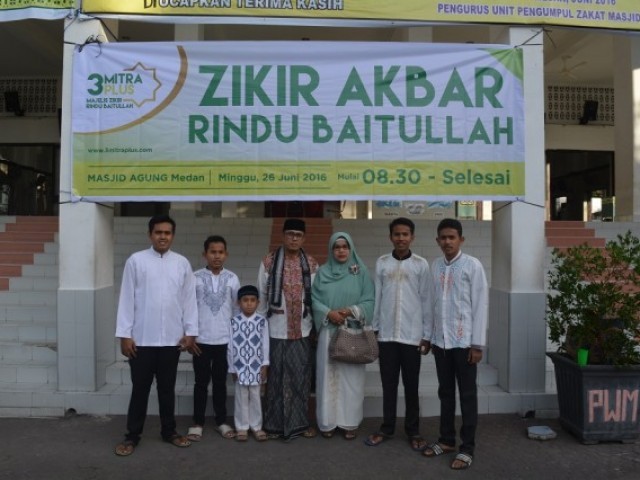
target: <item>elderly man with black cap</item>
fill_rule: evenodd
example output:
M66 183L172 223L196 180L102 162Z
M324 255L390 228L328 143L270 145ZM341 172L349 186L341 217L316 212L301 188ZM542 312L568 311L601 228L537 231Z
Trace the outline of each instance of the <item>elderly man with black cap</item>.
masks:
M258 280L260 295L259 313L268 319L270 340L270 368L264 419L264 428L271 438L283 438L287 440L300 436L313 437L318 433L309 425L308 412L308 401L311 387L312 367L310 334L312 327L311 286L319 265L314 258L305 254L303 248L306 226L302 219L286 219L283 228L283 245L264 257L260 265Z

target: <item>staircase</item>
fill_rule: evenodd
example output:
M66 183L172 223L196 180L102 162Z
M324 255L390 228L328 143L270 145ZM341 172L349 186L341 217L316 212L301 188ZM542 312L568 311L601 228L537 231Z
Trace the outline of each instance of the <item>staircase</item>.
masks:
M17 416L60 415L69 407L81 413L120 415L126 413L130 392L129 370L114 341L114 363L107 367L106 375L107 383L97 392L57 392L56 340L57 292L58 279L57 248L55 241L36 247L42 253L14 252L4 259L14 266L23 260L32 264L20 265L21 276L6 277L10 290L0 293L0 414ZM202 244L207 235L218 234L227 238L229 255L226 266L240 277L241 283L255 283L260 260L268 251L282 244L282 219L216 218L181 217L175 215L178 226L174 250L186 256L194 268L202 266ZM391 251L387 219L361 221L347 220L307 219L306 250L322 263L326 260L329 237L333 231L346 231L352 236L357 251L372 273L378 256ZM502 391L497 385L498 371L484 361L479 367L479 408L481 413L518 412L525 409L552 410L557 407L553 393L525 394L512 394ZM114 222L114 244L115 298L116 303L125 259L132 253L148 247L146 218L129 218L115 217ZM585 225L578 222L554 222L546 225L550 245L569 246L567 238L572 237L574 242L591 241L597 236L606 238L615 234L614 225ZM491 226L489 222L465 222L465 251L479 258L485 266L489 282L491 277ZM424 416L438 415L437 383L432 355L422 360L420 388L421 411ZM181 415L190 415L192 408L193 375L190 355L183 354L179 367L176 412ZM440 253L434 239L437 221L416 221L416 237L412 249L430 261ZM378 364L367 365L365 416L380 416L382 401ZM23 220L0 216L0 231L10 232ZM35 243L29 233L39 231L31 225L24 234L23 245ZM156 391L152 390L149 414L157 414ZM398 402L401 415L404 401L401 397Z
M545 223L545 234L548 247L563 249L584 244L591 246L604 248L606 241L604 238L596 237L596 232L594 228L588 228L585 222L575 221L549 221Z
M0 217L0 389L3 393L2 413L29 416L35 414L28 399L36 392L54 392L57 386L57 326L58 248L55 242L58 229L58 217ZM49 414L45 404L43 409L38 410L39 414ZM12 404L7 409L6 403Z

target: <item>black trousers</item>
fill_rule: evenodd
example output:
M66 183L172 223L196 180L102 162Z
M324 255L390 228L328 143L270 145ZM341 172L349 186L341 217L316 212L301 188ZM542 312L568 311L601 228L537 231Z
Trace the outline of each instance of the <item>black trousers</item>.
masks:
M205 416L208 393L208 384L212 382L212 397L214 417L217 426L226 422L227 414L226 406L227 394L227 387L226 383L228 370L227 353L227 345L210 345L197 343L202 353L198 356L193 355L193 365L195 380L193 393L194 401L193 423L201 426L205 425Z
M129 360L132 384L132 388L127 417L127 431L126 438L138 444L146 419L149 395L153 380L156 379L162 438L166 440L176 433L176 424L174 411L175 407L175 386L180 352L176 346L162 347L138 347L136 357Z
M477 383L477 365L468 363L469 348L442 349L433 345L432 349L435 359L439 386L438 393L441 405L440 420L440 435L439 442L449 446L456 446L455 414L456 408L456 381L458 386L462 419L462 425L460 431L461 443L459 451L473 456L475 445L475 436L478 418Z
M400 372L402 375L405 398L405 431L408 436L419 435L419 396L418 392L421 357L417 346L404 344L396 342L379 342L379 363L383 394L383 422L380 430L387 435L394 435L397 413L397 398Z

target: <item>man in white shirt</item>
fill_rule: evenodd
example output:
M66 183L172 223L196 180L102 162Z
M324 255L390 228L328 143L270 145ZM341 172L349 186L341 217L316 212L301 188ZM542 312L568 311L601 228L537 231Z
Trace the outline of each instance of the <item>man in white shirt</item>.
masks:
M428 262L411 251L410 247L415 237L415 225L410 219L398 217L389 224L390 238L394 248L392 252L381 256L376 262L375 285L375 304L373 327L378 333L380 374L383 388L383 423L378 431L369 435L364 444L376 446L393 436L395 429L399 375L402 374L405 396L405 421L404 428L412 450L423 451L426 447L426 442L419 434L419 396L418 392L421 356L429 352L426 347L428 338L425 334L426 326L431 322L429 306L430 279Z
M120 456L130 456L139 442L143 430L151 384L156 377L162 440L178 447L187 447L191 444L186 437L177 434L174 411L175 403L175 386L180 350L193 351L198 330L198 319L195 289L195 280L190 263L186 258L170 250L175 231L175 222L169 216L159 215L151 218L148 225L151 248L132 254L126 262L123 274L117 317L116 335L120 340L122 354L128 358L131 372L132 390L127 417L127 433L124 441L116 446L115 453Z
M444 255L432 263L432 292L433 322L428 329L431 348L435 358L439 387L438 393L441 405L440 426L440 435L437 443L430 444L424 452L424 456L431 457L454 452L456 448L455 414L456 408L456 381L458 385L462 418L459 452L451 463L451 468L457 470L469 468L473 459L478 412L477 397L477 364L481 361L486 341L486 332L488 312L488 286L484 270L479 260L462 252L461 247L464 242L461 223L454 219L443 219L438 226L436 240Z

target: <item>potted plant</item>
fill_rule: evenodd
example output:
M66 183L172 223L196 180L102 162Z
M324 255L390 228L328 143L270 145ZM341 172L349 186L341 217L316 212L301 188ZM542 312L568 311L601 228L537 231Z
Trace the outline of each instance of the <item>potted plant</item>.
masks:
M552 256L552 270L548 273L549 286L546 317L550 340L559 345L558 352L548 354L554 363L561 424L585 443L614 440L633 441L640 436L640 241L631 231L606 244L605 248L582 245L564 250L554 249ZM577 359L579 349L588 351L588 360L579 365Z

